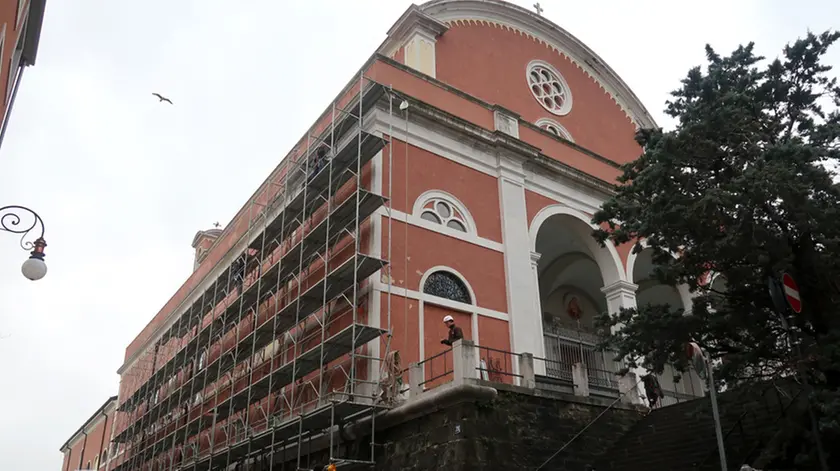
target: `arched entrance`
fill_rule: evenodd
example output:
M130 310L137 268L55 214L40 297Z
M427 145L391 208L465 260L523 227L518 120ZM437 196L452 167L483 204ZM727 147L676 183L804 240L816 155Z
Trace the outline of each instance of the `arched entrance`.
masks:
M656 278L654 273L655 267L653 260L653 249L646 248L636 254L631 254L628 260L628 273L630 280L638 286L636 293L637 305L656 304L667 304L676 309L682 308L687 311L691 311L691 296L686 286L671 286L660 283Z
M692 304L691 296L687 287L683 285L675 286L661 283L655 276L655 270L656 266L653 260L653 249L646 248L639 252L631 255L628 261L628 273L630 280L638 286L636 293L636 302L639 307L652 304L667 304L672 310L683 309L686 315L690 315ZM662 401L662 405L668 405L704 395L704 389L703 382L694 371L684 372L678 372L668 364L659 379L665 397Z
M546 209L538 215L532 230L534 249L534 268L536 272L546 360L545 376L571 383L573 366L580 363L586 370L590 387L614 390L618 389L618 379L615 375L622 365L615 361L612 354L599 351L596 347L599 341L595 328L595 317L610 309L602 288L625 280L616 250L610 245L602 248L591 236L593 228L584 215L562 207Z

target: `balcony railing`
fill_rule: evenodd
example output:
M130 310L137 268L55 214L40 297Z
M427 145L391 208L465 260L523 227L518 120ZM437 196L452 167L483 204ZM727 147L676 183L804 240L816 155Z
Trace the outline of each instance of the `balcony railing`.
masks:
M578 345L558 344L576 353L556 358L535 358L531 353L516 353L476 344L468 340L458 340L453 346L420 362L411 364L403 373L408 375L408 385L400 389L401 400L410 400L438 388L474 382L504 383L523 387L553 390L581 396L594 396L617 398L629 403L642 404L643 400L639 393L640 379L632 372L622 376L617 375L622 365L612 359L611 354L597 351L594 345ZM699 397L694 395L670 391L664 391L666 397L660 402L659 407L670 405ZM593 363L589 365L583 361L573 361L580 358Z

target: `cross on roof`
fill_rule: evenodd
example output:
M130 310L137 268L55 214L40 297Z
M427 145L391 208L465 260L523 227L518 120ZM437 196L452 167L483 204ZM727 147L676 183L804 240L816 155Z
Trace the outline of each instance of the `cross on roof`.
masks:
M533 6L535 9L537 13L537 14L541 16L543 11L544 11L539 2L538 2L533 5Z
M218 228L222 225L218 222L214 222L216 223L213 223L213 226L216 228Z

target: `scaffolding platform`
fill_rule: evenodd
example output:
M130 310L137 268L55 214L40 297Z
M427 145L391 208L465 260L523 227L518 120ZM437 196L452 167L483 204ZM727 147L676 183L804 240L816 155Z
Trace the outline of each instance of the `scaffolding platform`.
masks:
M257 335L261 345L250 349L245 356L245 350L239 359L228 351L223 353L205 368L201 369L168 396L147 411L146 414L156 414L160 416L167 413L183 401L180 392L189 388L194 384L204 384L205 378L217 378L230 370L239 362L249 357L255 348L261 348L269 344L276 334L286 331L299 322L295 312L307 314L300 316L300 320L316 312L322 305L324 295L329 302L353 286L354 276L353 271L357 261L352 257L300 295L300 303L294 300L276 314L277 320L272 318L265 322L251 334L242 339L241 343L252 338L251 335ZM355 280L365 279L383 267L388 262L358 253L358 269ZM140 431L139 427L127 429L115 438L117 442L130 439ZM325 282L327 286L325 295L324 288ZM185 400L192 400L191 395Z
M349 170L359 148L359 141L361 141L361 153L359 159L363 165L370 161L385 145L385 140L363 131L344 146L340 152L332 159L332 172L327 165L317 173L308 183L305 192L303 185L285 206L281 213L276 216L265 228L264 232L266 241L284 240L298 228L303 218L299 217L305 208L311 208L316 199L331 187L335 190L348 181L353 175ZM261 250L262 237L257 236L248 247L255 250Z
M303 237L287 254L276 262L264 273L260 282L251 284L242 294L242 307L237 306L237 302L232 302L227 309L209 324L157 372L155 376L165 376L162 372L167 372L171 375L180 370L175 366L188 363L184 359L194 356L200 345L207 343L214 332L222 331L222 337L237 324L231 318L241 310L251 309L258 301L259 288L263 285L273 286L281 279L289 279L296 265L284 261L302 256L307 259L326 246L328 232L337 232L346 230L356 223L356 200L358 191L358 220L365 220L386 203L386 198L362 189L356 191L330 213L330 217L323 220ZM146 414L153 413L163 407L164 413L171 409L170 403L179 392L197 381L201 383L206 375L215 376L206 370L215 365L208 365L207 369L198 372L173 391L155 407L149 409ZM114 441L121 442L137 433L127 430L116 436ZM233 365L217 365L223 373L247 357L237 358ZM283 324L278 326L278 332L295 325L286 319ZM262 327L260 340L265 340L265 336L270 333L265 331L266 324L271 323L271 318ZM360 279L368 277L371 273L360 274ZM260 348L271 342L266 342L256 348Z
M361 284L390 262L361 252L362 224L387 203L386 197L372 192L362 170L390 141L364 130L367 118L386 94L386 88L360 73L357 85L349 84L331 107L332 121L309 132L249 202L247 230L224 255L220 274L208 274L190 294L192 301L182 303L156 334L157 340L143 353L139 385L118 408L129 414L127 427L114 437L115 442L128 443L127 460L111 471L167 467L181 469L226 469L256 457L276 459L275 453L295 448L299 464L304 440L323 435L340 424L357 420L385 407L356 389L355 384L370 383L357 371L358 357L365 358L361 371L370 371L377 359L360 353L359 348L381 337L389 330L370 326L361 309ZM281 336L299 327L307 329L312 318L320 331L295 341L293 360L285 354L291 350L263 351ZM345 467L373 463L337 458L330 447L330 461ZM307 377L305 389L319 398L309 401L311 394L284 391ZM265 408L260 404L274 396L285 405ZM259 418L248 413L254 405L262 411ZM338 386L339 391L321 396L320 391ZM352 366L348 369L336 363L346 357ZM318 120L329 119L329 108Z
M327 165L306 185L320 191L304 191L304 184L265 229L262 233L256 235L249 245L249 249L260 250L263 237L270 242L277 239L283 240L297 228L301 219L296 217L326 189L331 180L334 189L345 183L354 175L349 170L352 164L358 159L362 165L370 161L385 145L385 140L360 130L355 137L345 144L332 160L332 173ZM158 343L164 344L177 333L179 338L201 323L203 307L207 305L215 306L227 296L232 289L228 282L223 289L209 288L185 313L188 317L188 323L175 322L162 336ZM163 368L161 368L120 406L119 410L123 412L133 410L148 392L149 386ZM362 100L378 100L385 92L380 85L375 85L376 90L368 90ZM218 277L213 285L230 278L230 267L226 267ZM201 300L209 294L213 299L206 304ZM285 220L292 221L298 220L298 224L283 225ZM289 213L292 217L284 217L283 212ZM343 121L350 119L346 116Z
M311 411L279 423L265 431L218 450L194 462L195 469L207 471L216 468L210 464L229 452L231 460L237 460L247 456L251 450L258 450L269 446L273 443L302 440L324 434L334 425L347 423L371 412L387 408L384 406L351 401L349 393L332 393L336 398L330 399Z
M296 380L304 377L346 354L352 350L354 345L361 346L381 336L386 330L361 324L354 324L346 327L336 334L298 356L296 362L287 362L251 384L249 397L249 387L237 392L224 404L217 406L217 420L221 420L257 401L269 395L269 384L272 389L281 388L290 384ZM323 358L321 355L323 345Z

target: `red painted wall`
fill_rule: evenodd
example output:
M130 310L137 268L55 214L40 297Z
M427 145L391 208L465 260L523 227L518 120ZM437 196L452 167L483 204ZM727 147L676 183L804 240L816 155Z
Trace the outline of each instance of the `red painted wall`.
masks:
M0 113L0 121L2 120L8 105L9 98L6 93L10 82L13 78L10 62L19 37L23 29L22 27L26 20L22 18L18 22L18 0L7 0L0 3L0 31L5 23L6 31L2 55L0 58L0 104L2 104L2 113ZM22 4L23 11L26 11L28 0Z
M563 125L573 136L576 143L612 160L623 163L635 159L641 151L633 139L635 128L629 118L597 82L565 56L532 38L514 31L487 24L453 24L448 31L439 38L436 47L436 73L438 79L482 100L502 106L521 115L524 120L532 123L543 117L551 118ZM555 116L544 109L531 94L526 77L526 68L529 62L536 59L550 63L562 74L571 90L574 105L567 116Z
M107 419L102 415L100 415L97 423L87 431L87 436L86 440L84 434L80 434L70 446L70 453L65 454L62 471L68 470L73 471L79 469L87 469L87 463L90 462L92 470L97 459L110 445L111 432L114 419L114 412L108 412ZM69 461L69 469L67 467ZM105 464L100 462L100 465Z

